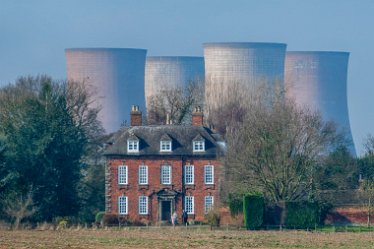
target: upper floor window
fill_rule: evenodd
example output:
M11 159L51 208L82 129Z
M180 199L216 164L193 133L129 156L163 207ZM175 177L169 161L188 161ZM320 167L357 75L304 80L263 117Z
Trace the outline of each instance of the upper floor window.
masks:
M204 168L204 183L207 184L214 184L214 166L212 165L205 165Z
M194 184L194 166L192 165L186 165L185 168L184 177L185 175L184 179L185 177L184 181L185 179L185 184Z
M204 213L208 213L213 207L214 201L214 197L212 196L205 196L204 199Z
M118 199L118 213L121 214L128 214L128 200L127 196L119 196Z
M139 196L138 207L139 214L145 215L148 214L148 197L146 196Z
M192 196L185 196L185 210L187 213L188 214L194 214L194 197Z
M205 150L205 140L199 133L193 140L193 152L204 152Z
M118 168L118 184L128 184L128 167L124 165L120 165Z
M148 184L148 166L144 165L140 165L139 167L138 174L138 181L140 185Z
M203 141L193 141L193 152L204 152L205 150L205 142Z
M129 152L139 152L139 140L131 139L130 138L127 142L128 153Z
M172 141L160 141L160 151L163 152L171 152L172 150Z
M161 168L161 184L171 184L171 166L169 165L162 165Z

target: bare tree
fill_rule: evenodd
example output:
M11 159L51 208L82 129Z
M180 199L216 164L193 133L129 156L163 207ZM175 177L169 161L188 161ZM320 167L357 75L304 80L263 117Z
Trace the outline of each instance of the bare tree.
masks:
M312 197L314 184L315 167L318 163L319 157L322 153L327 152L330 146L339 140L334 123L324 122L319 114L306 109L298 109L293 101L285 100L281 89L268 91L259 89L244 107L245 112L242 122L233 122L228 126L226 135L228 151L225 160L226 191L229 188L232 192L255 191L261 191L271 203L277 203L290 200L298 200Z
M32 196L32 191L30 190L27 194L26 196L22 195L20 195L17 197L11 200L6 201L5 207L5 213L14 220L14 229L18 229L20 224L22 220L33 215L37 210L37 209L34 205L33 199Z
M367 208L367 227L370 227L371 223L371 219L373 206L374 194L374 178L370 178L372 179L366 179L362 181L361 190L363 191L364 197L365 199L366 197L367 201L365 204L365 205Z
M148 114L147 118L148 124L165 124L168 115L169 121L174 124L184 124L192 122L190 118L192 111L193 107L198 105L203 106L204 93L204 89L203 82L196 80L195 81L191 81L184 87L164 88L158 93L150 97L149 102L149 107Z

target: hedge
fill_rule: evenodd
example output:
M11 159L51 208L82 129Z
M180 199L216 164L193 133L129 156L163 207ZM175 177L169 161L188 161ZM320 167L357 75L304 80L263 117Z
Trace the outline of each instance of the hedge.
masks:
M243 198L243 207L244 219L244 223L247 229L255 229L259 227L263 224L264 210L264 198L262 194L260 193L248 193L250 194L246 194Z
M229 207L231 216L233 217L241 213L243 213L243 195L235 194L229 194Z
M300 202L285 202L286 213L285 220L285 225L290 228L301 228L299 229L313 228L320 223L321 213L321 209L320 205L316 202L311 202L304 201Z

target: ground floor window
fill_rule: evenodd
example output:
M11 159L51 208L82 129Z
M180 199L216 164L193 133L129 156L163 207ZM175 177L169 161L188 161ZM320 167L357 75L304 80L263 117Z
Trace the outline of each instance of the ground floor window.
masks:
M194 197L192 196L185 196L185 211L189 214L194 214Z
M118 213L121 214L128 214L128 200L127 196L119 196L118 199Z
M204 212L207 213L213 208L214 201L214 197L212 196L205 196L204 199Z
M139 196L139 214L146 215L144 214L148 214L148 197L146 196Z

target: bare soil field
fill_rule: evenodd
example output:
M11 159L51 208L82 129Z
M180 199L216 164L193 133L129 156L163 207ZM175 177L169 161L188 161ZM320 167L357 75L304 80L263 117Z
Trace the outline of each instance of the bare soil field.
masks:
M374 233L370 232L364 233L333 233L317 232L295 231L235 231L188 229L179 227L175 229L170 228L134 229L91 230L87 229L76 230L72 229L68 229L57 231L43 231L33 230L11 231L0 231L0 249L21 248L44 248L48 249L61 248L83 248L87 249L106 248L150 248L154 249L163 248L340 248L374 248Z

